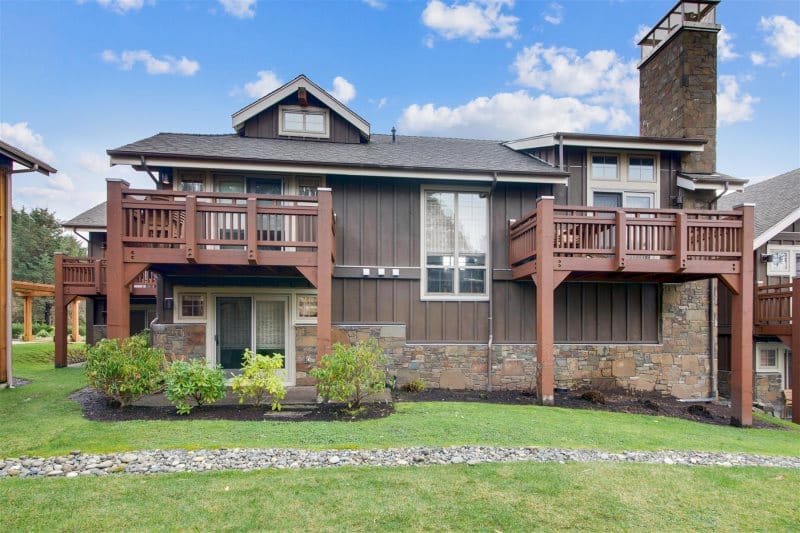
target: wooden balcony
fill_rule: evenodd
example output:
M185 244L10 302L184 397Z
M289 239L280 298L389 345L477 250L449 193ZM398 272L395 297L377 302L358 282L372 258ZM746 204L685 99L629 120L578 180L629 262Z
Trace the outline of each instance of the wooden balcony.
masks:
M800 296L800 288L795 287L797 283L791 283L757 286L755 297L754 330L756 335L775 336L786 339L792 336L792 322L793 318L792 307L793 296ZM790 341L785 341L790 345Z
M65 295L87 296L106 295L106 283L107 261L102 259L62 257L56 261L60 263L62 285ZM147 270L137 276L130 285L130 294L134 296L146 296L155 297L157 290L157 274Z
M633 279L663 281L708 277L720 274L737 274L741 273L743 216L741 211L679 210L665 209L619 209L553 205L552 201L540 201L538 209L513 222L509 228L509 260L515 280L535 275L540 265L565 274L570 279Z
M317 197L218 193L186 193L182 192L124 189L118 191L120 209L117 213L123 252L123 261L128 263L287 266L316 267L319 238L333 240L333 216L330 210L321 214ZM322 236L318 231L318 219L321 215L331 218L330 231ZM115 216L109 210L109 217Z

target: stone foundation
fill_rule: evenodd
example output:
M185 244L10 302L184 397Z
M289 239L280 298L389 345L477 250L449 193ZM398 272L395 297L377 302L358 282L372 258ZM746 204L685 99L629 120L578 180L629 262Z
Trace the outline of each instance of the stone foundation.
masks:
M773 414L780 417L782 415L784 404L782 393L782 377L780 373L768 373L764 372L754 374L754 388L753 393L754 399L754 403L763 405L765 412Z
M168 360L193 360L198 359L205 360L206 354L205 332L206 328L205 324L153 324L151 331L153 345L163 349Z
M93 333L93 342L96 343L103 339L107 338L107 325L92 325Z

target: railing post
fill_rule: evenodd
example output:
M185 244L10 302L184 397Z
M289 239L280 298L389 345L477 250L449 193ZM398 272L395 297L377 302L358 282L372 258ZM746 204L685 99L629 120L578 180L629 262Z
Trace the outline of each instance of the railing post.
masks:
M197 209L196 195L187 195L185 205L184 235L186 259L191 263L196 262L197 221L196 223Z
M537 220L535 241L536 259L536 270L533 277L537 289L536 298L536 332L537 354L537 392L538 402L542 405L554 405L554 293L555 287L553 250L554 246L554 197L550 196L539 197L536 208L536 214Z
M627 216L625 212L621 210L616 210L616 231L615 254L615 262L616 270L620 271L624 269L626 265L627 245L627 225L626 227Z
M63 367L67 366L67 319L66 298L64 282L64 255L61 253L56 253L54 257L55 276L55 293L54 297L55 315L55 331L54 335L55 351L55 368Z
M130 334L130 295L129 286L125 283L124 254L124 216L122 206L122 200L123 192L130 186L126 181L117 179L107 179L107 246L106 253L107 267L106 271L107 315L107 338L127 338Z
M677 271L682 271L687 268L688 248L688 222L686 213L681 211L676 214L676 238L675 243L676 263L675 267Z
M258 240L257 213L257 200L254 198L248 198L246 202L247 203L246 210L246 226L247 248L247 254L248 262L252 264L257 264Z
M754 231L753 203L735 207L742 213L742 227L740 249L742 253L739 292L734 291L732 299L731 354L731 376L730 380L732 421L734 425L747 426L752 425L753 361L753 335L754 253L753 247Z
M330 353L332 340L332 286L334 239L332 193L330 188L318 188L317 244L317 297L318 301L317 332L317 363L325 355Z
M102 259L93 259L93 265L94 287L96 294L102 294L102 286L103 282L102 277Z
M793 281L792 290L792 297L791 334L792 342L791 348L792 352L792 374L791 378L792 388L796 391L800 390L800 277L796 277ZM792 422L796 424L800 424L800 408L795 401L795 403L792 408Z

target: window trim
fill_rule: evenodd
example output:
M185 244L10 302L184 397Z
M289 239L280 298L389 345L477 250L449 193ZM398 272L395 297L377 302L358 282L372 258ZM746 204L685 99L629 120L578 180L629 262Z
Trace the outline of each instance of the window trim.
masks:
M774 255L780 253L787 253L786 269L782 270L777 269L772 262L767 263L767 276L772 277L784 277L795 278L797 274L800 261L798 261L798 254L800 254L800 245L790 245L786 244L778 245L774 245L768 244L766 253Z
M199 323L207 321L208 317L208 295L206 291L198 291L194 290L180 291L176 290L173 295L175 303L173 311L174 315L174 321L177 323ZM200 316L185 316L183 313L183 298L186 296L200 296L203 300L203 314Z
M622 164L622 154L611 152L590 152L587 159L588 163L588 174L592 176L593 158L596 157L616 157L616 178L599 178L592 177L593 180L601 182L605 182L618 183L623 181Z
M756 372L767 373L778 373L783 374L783 367L782 363L785 353L785 349L782 343L772 342L767 342L763 343L756 343L755 363L755 368ZM774 349L776 353L775 366L762 366L760 357L762 349L767 350Z
M330 138L330 113L328 109L316 107L286 106L279 106L279 130L278 134L281 136L317 138ZM305 115L323 115L324 132L320 133L306 131L288 130L285 126L285 113L301 113Z
M425 301L488 301L490 292L492 288L492 279L493 266L491 254L492 237L489 233L490 226L489 195L490 189L486 187L463 187L448 185L420 185L420 192L420 300ZM425 235L425 200L427 192L476 193L487 193L487 200L486 225L487 245L485 272L485 292L481 294L465 293L427 293L427 255Z
M657 157L653 154L636 154L628 153L626 156L626 180L631 183L652 184L657 183L658 179L657 168ZM631 179L631 175L630 171L631 167L631 159L642 159L649 158L653 160L653 180L647 180Z
M653 209L660 209L660 161L658 153L652 152L596 151L586 150L586 172L587 190L586 206L594 206L593 197L593 192L622 193L624 207L626 195L631 194L651 194L653 198ZM591 170L592 157L597 155L607 156L616 155L618 159L618 180L598 179L593 178ZM654 181L629 181L629 161L631 157L637 158L650 157L654 159Z

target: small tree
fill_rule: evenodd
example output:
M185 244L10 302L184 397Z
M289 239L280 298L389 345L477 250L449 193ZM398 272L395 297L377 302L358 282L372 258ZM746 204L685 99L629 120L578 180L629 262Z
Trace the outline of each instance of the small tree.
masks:
M283 367L283 355L276 353L271 356L263 355L255 353L247 348L244 353L244 360L242 366L242 374L235 376L232 382L233 391L238 394L240 403L244 403L246 397L252 398L255 406L259 406L268 397L272 397L272 410L281 410L280 400L284 398L286 393L282 378L276 373Z
M168 399L176 406L178 414L190 414L192 407L189 402L191 398L197 406L214 403L225 396L225 381L224 372L221 367L209 368L203 360L195 360L191 362L177 361L171 363L165 374L166 389L165 393Z
M89 384L101 392L108 398L119 403L121 407L126 407L141 396L155 392L161 384L161 373L165 359L162 350L149 347L145 339L135 336L127 339L104 339L88 349L87 354L86 374Z
M355 346L344 346L339 343L334 345L332 354L325 355L320 362L319 367L311 370L310 375L318 381L317 388L322 397L328 400L347 402L349 407L360 407L361 402L370 395L380 392L385 387L386 377L386 358L375 339L371 338L366 341L360 342Z

